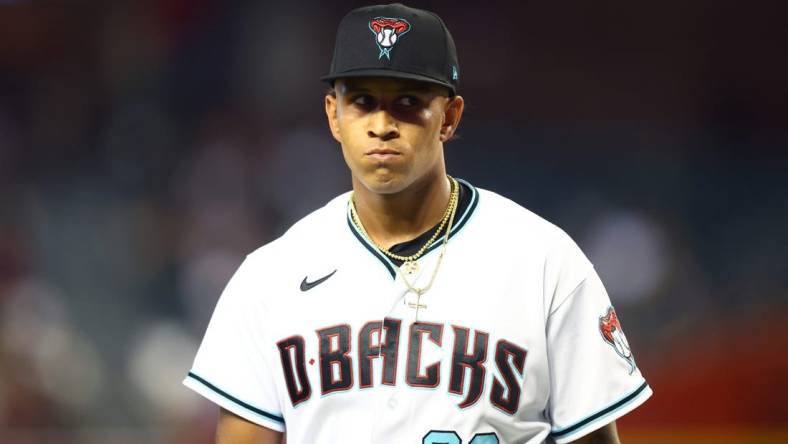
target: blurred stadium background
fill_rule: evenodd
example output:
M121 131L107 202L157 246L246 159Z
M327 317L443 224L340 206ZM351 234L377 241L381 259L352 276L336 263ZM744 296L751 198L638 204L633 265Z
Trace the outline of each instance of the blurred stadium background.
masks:
M181 386L220 290L246 253L275 237L311 209L349 187L349 176L323 119L321 75L327 71L338 18L360 2L225 2L206 0L116 1L0 1L0 442L6 444L73 443L145 444L211 443L216 409ZM452 30L460 52L462 91L468 104L459 139L446 146L450 172L481 187L499 191L565 228L588 254L605 280L655 397L619 423L625 443L788 443L788 198L788 135L785 3L761 6L756 2L611 2L485 2L479 5L445 1L411 3L437 11Z

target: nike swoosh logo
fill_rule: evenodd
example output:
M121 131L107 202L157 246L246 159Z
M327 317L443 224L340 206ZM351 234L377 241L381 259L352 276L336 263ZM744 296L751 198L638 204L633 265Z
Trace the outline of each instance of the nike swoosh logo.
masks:
M308 282L306 276L303 280L300 285L300 291L305 292L324 282L335 274L337 270L334 271L327 275L323 277L312 282Z

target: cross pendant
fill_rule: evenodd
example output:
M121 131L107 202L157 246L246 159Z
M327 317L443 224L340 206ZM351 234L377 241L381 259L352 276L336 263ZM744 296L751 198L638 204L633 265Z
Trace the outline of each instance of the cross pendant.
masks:
M415 313L414 320L415 322L419 322L419 314L420 308L425 308L426 310L426 305L420 304L417 302L416 304L411 303L408 305L412 308L415 308Z
M426 304L421 304L420 301L421 296L424 292L420 289L415 289L416 291L417 299L416 303L408 303L408 306L416 310L415 317L415 321L418 322L419 312L420 308L427 308Z

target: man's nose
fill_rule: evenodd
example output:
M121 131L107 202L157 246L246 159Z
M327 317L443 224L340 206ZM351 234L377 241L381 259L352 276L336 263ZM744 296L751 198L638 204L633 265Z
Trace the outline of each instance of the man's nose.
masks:
M384 109L378 109L369 118L368 137L379 138L385 141L399 136L396 120Z

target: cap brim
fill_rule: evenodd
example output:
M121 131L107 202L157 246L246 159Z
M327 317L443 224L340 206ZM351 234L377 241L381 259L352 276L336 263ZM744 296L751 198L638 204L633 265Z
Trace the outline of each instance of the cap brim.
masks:
M321 77L321 80L331 83L335 80L341 78L374 77L384 77L415 80L421 81L445 87L449 89L455 95L456 89L455 85L423 75L386 69L379 69L373 68L371 69L359 69Z

